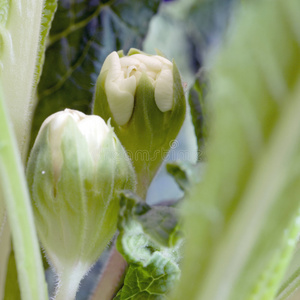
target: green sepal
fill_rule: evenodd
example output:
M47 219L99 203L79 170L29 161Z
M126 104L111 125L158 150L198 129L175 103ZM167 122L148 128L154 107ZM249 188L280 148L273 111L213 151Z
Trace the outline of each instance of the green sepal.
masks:
M136 54L146 54L143 52L138 49L134 48L130 48L130 49L127 54L129 56Z

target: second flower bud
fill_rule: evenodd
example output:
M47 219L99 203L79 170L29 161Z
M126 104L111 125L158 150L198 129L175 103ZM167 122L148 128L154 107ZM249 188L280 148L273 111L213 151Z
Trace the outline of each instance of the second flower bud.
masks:
M43 123L29 158L27 172L28 183L32 198L36 225L41 242L51 263L54 267L59 277L62 294L56 299L72 299L71 293L76 293L77 286L82 277L101 254L115 233L119 208L118 192L123 189L135 189L135 177L132 165L121 144L110 126L97 116L87 116L80 112L66 109L51 116ZM63 289L66 286L73 291ZM70 287L70 281L74 285Z

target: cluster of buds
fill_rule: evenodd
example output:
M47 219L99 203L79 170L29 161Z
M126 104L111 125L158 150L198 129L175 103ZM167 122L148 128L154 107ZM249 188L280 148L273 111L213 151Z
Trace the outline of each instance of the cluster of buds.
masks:
M97 81L94 103L94 114L101 116L106 121L110 119L117 135L132 160L137 176L138 183L137 188L141 197L145 196L145 192L170 148L172 142L177 136L185 118L186 104L181 79L176 65L160 55L149 55L132 48L125 57L122 51L113 52L106 58Z
M40 130L30 155L27 168L27 179L32 198L36 225L40 240L50 262L56 271L63 286L64 281L71 282L55 299L73 299L81 279L102 252L115 233L119 209L119 191L127 189L134 191L137 182L137 193L143 197L151 181L169 150L181 127L185 117L185 99L181 79L175 64L158 55L148 55L132 48L126 57L120 52L112 52L105 61L97 81L94 103L94 115L88 116L80 112L68 109L52 115L45 120Z

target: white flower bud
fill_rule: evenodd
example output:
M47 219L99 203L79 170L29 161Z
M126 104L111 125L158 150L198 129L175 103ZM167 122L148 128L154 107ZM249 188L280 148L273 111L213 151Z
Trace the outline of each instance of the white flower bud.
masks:
M185 118L186 108L186 103L180 74L176 65L160 55L148 55L136 49L130 49L126 57L122 52L113 52L106 58L96 84L93 113L100 116L106 121L110 120L116 134L131 157L137 176L137 191L141 196L146 190L170 148L172 141L176 138Z
M87 143L88 148L93 159L96 164L98 160L102 142L108 134L109 129L103 119L95 115L89 116L79 111L68 109L63 110L65 111L60 111L49 116L43 123L39 132L39 135L45 127L49 125L49 137L52 156L53 166L53 170L55 178L58 179L60 171L62 166L63 160L61 149L61 141L67 121L71 118L77 125L79 130L84 137Z
M171 110L173 106L173 64L166 59L158 55L134 54L120 58L117 52L112 52L106 59L103 65L100 75L100 80L106 93L109 106L117 124L122 126L128 122L131 117L133 110L135 93L142 74L146 74L152 84L155 91L155 101L158 108L163 112Z
M45 120L40 130L30 155L26 172L28 183L32 198L36 224L39 237L49 259L60 278L67 278L75 273L78 285L81 278L100 255L116 231L119 203L118 192L124 189L134 190L135 186L135 174L130 160L111 127L104 122L99 116L89 116L77 111L67 109L52 115Z

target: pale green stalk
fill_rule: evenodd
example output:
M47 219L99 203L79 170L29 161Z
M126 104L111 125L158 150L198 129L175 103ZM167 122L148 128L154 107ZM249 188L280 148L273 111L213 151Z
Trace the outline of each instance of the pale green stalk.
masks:
M74 300L76 296L80 282L86 273L90 266L88 264L84 265L80 263L79 262L77 266L66 267L62 273L58 275L58 280L59 280L56 294L54 298L56 300Z
M0 227L0 279L0 299L3 299L5 287L5 281L7 270L7 263L9 258L10 250L11 252L10 233L9 226L7 221L6 220L7 216L5 211L4 215L5 213L4 219ZM0 200L0 202L5 202L3 201L5 200L1 199ZM3 196L0 193L0 198Z
M56 6L56 0L1 0L0 5L0 81L2 85L3 98L6 103L15 132L16 137L23 162L25 162L30 134L30 128L36 99L34 95L41 71L45 46L45 40L48 33ZM6 214L4 204L3 195L1 195L0 212L0 226L5 228L5 236L2 237L0 232L1 261L0 268L0 298L1 300L5 283L5 276L7 269L7 258L9 254L11 244L9 236L9 227L2 218Z
M5 24L1 29L2 38L1 53L1 62L0 81L2 85L3 94L11 120L14 125L14 131L23 160L26 156L26 152L32 117L35 104L35 100L33 96L33 88L36 82L36 71L37 55L39 52L42 14L45 0L12 0L10 1L5 1L6 5L5 11L7 15L7 20Z
M298 237L298 243L293 255L292 259L286 272L284 278L281 282L281 286L279 290L275 299L278 300L295 300L300 298L300 245L299 236ZM300 223L299 221L300 219L298 219L299 224ZM298 235L299 235L299 231L298 230Z
M6 208L11 229L15 253L22 300L42 300L48 298L44 274L39 245L36 233L31 205L24 172L20 155L18 151L17 143L13 133L12 124L9 120L8 114L4 105L3 97L1 97L0 102L0 184L2 196L5 200Z
M251 295L247 300L266 299L274 299L281 281L285 273L285 269L292 257L294 252L300 230L300 211L297 216L286 230L284 236L283 240L282 247L278 249L270 261L268 266L260 276L256 285Z

